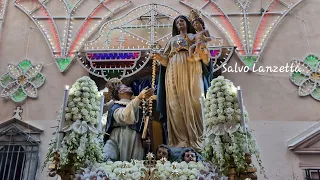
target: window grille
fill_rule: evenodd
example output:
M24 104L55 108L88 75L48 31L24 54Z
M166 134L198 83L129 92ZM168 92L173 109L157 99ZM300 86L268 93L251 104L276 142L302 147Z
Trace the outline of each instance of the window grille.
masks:
M23 130L13 124L9 127L1 130L0 135L0 180L35 180L38 167L39 159L38 155L39 147L39 141L35 140L32 134L25 133Z

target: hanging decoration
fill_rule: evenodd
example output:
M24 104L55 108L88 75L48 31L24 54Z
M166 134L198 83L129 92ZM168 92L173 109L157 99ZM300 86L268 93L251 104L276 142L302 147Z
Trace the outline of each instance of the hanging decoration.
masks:
M270 36L282 19L296 6L304 0L272 0L267 2L263 1L241 0L235 0L233 3L239 7L239 11L235 12L227 12L227 9L223 9L224 1L205 0L194 2L189 1L191 0L180 0L181 3L187 6L191 9L197 9L205 17L217 27L218 27L225 36L230 44L237 47L236 52L242 62L252 70L255 63L257 63L263 51ZM253 11L250 7L250 3L260 3L261 9ZM239 22L239 19L241 22L237 27L235 22ZM254 4L256 8L259 4Z
M111 3L107 0L94 1L90 1L91 4L88 6L89 1L81 0L64 0L60 1L52 0L36 0L31 3L28 1L20 0L16 0L14 5L24 12L37 26L44 37L52 53L52 55L60 71L63 72L67 70L75 56L76 52L82 47L85 40L91 37L94 32L99 28L101 24L105 22L112 16L116 14L124 7L132 1L125 0L121 3Z
M120 78L120 79L131 76L143 69L148 63L153 52L161 52L167 41L171 37L172 29L172 23L175 17L181 13L166 5L154 3L148 4L139 6L131 10L126 14L120 18L109 21L102 25L98 37L91 41L86 42L84 46L84 51L78 53L78 59L86 70L95 76L103 78L107 80L113 78ZM209 45L209 49L214 66L214 72L222 67L223 63L227 63L231 57L235 49L234 47L221 47L222 38L212 37L212 41Z
M38 97L37 89L42 86L45 81L45 77L39 72L42 70L42 65L40 64L33 65L30 60L24 59L26 60L21 61L17 66L12 64L10 64L6 67L8 68L8 72L2 76L0 80L0 84L3 89L1 93L1 97L5 98L9 97L15 102L21 102L27 98L27 97L36 98Z
M299 86L299 96L306 96L310 95L315 99L319 101L320 101L320 62L319 57L312 54L310 54L303 60L305 61L294 60L291 62L293 67L295 71L291 73L290 79L292 83L293 83L298 86Z
M1 37L2 27L2 26L4 19L7 5L7 1L9 0L0 0L0 35Z

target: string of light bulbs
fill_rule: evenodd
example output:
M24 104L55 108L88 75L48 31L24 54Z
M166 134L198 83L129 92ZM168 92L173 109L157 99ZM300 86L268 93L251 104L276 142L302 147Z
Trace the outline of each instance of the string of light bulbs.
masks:
M306 39L309 52L309 54L312 54L311 49L310 43L309 40L307 31L306 26L306 24L304 20L302 18L301 21L303 25L305 35Z

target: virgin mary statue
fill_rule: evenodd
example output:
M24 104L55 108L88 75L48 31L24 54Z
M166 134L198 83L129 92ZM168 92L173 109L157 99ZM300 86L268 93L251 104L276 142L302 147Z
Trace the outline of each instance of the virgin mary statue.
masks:
M201 139L203 131L203 123L201 113L200 96L205 93L208 88L212 73L212 62L208 59L187 61L189 47L191 46L195 35L195 31L187 17L181 15L176 18L173 23L172 38L168 40L163 54L154 54L153 57L157 59L161 63L159 76L157 98L157 110L160 111L161 115L167 118L168 138L168 145L179 147L191 147L197 151L201 151Z

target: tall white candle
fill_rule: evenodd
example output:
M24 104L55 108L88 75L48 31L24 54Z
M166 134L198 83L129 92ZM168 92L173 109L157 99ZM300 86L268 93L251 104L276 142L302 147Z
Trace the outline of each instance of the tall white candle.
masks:
M240 123L242 127L244 132L246 133L246 125L244 115L243 101L242 96L242 90L240 89L240 85L239 87L238 85L237 90L238 104L241 111L241 119Z
M104 98L103 92L100 92L101 97L100 102L100 110L99 123L99 127L98 128L101 133L102 131L102 122L103 112L104 102L105 96Z
M243 132L246 134L247 132L246 124L244 114L243 100L242 95L242 91L239 85L237 88L237 90L238 104L241 111L241 119L240 123L242 128L243 128ZM246 137L246 143L245 150L244 148L245 153L249 153L248 147L247 136L247 134Z
M205 107L204 100L205 100L204 93L202 93L199 99L200 99L201 109L202 116L203 128L203 132L205 133L206 132L205 125L205 115L204 111Z
M65 88L63 104L62 109L61 119L59 123L58 133L57 138L57 145L56 150L60 150L59 149L61 146L61 144L63 136L62 128L63 128L65 121L65 112L66 114L65 110L67 106L69 91L69 86L67 85L66 84Z

